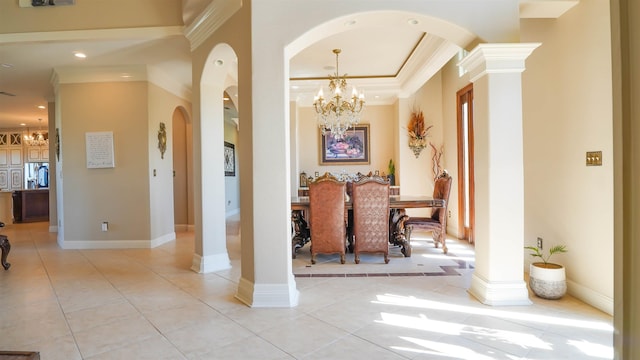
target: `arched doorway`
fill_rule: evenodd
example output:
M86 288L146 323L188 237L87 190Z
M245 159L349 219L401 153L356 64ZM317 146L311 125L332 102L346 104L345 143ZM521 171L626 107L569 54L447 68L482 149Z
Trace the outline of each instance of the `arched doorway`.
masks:
M218 44L210 51L203 69L201 81L199 85L200 109L194 109L194 113L199 112L199 121L194 122L193 135L194 148L200 148L199 152L194 152L194 207L201 209L195 216L195 224L202 224L195 227L195 252L191 270L198 272L205 273L228 269L231 265L226 245L225 221L226 209L224 159L224 143L225 139L224 118L224 92L228 87L237 85L236 54L228 44Z
M191 121L184 109L180 107L175 109L172 118L173 170L174 216L174 223L177 231L183 231L192 230L193 226L193 190L191 185L193 176L193 172L192 165L193 161L192 150L192 130Z

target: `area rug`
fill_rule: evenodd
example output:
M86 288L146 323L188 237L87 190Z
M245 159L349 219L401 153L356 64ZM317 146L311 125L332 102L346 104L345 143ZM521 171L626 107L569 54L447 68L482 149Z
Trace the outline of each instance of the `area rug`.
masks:
M390 245L389 250L389 263L385 264L383 254L360 254L360 264L355 264L353 253L347 253L345 264L340 264L340 255L333 255L317 254L316 259L316 264L311 264L311 260L309 244L298 250L292 264L293 272L296 277L370 277L393 276L461 276L460 269L473 269L475 262L473 246L464 241L453 239L447 239L448 254L444 254L441 248L435 248L432 238L423 236L412 238L412 257L406 257L402 254L399 247Z

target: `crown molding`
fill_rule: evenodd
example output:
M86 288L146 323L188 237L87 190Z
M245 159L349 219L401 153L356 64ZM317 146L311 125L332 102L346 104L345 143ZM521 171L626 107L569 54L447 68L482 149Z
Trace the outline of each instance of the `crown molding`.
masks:
M184 35L190 42L192 51L199 47L203 42L221 26L236 12L242 7L242 0L214 0L208 5L202 13L195 18L193 22L184 28Z
M118 40L122 39L126 40L133 39L156 39L174 36L183 36L183 26L169 26L165 27L128 28L110 29L82 30L62 31L40 32L18 33L0 34L0 44L39 42L73 41L88 40L92 41L103 40Z
M191 101L192 91L174 80L164 72L156 67L143 65L130 65L124 66L88 67L84 68L76 67L59 67L54 69L51 78L51 82L57 91L60 84L81 83L118 82L123 82L144 81L152 83L169 92L181 98Z
M469 75L472 82L487 74L494 73L522 73L525 69L525 59L542 43L487 43L480 44L475 48L463 59L458 63Z

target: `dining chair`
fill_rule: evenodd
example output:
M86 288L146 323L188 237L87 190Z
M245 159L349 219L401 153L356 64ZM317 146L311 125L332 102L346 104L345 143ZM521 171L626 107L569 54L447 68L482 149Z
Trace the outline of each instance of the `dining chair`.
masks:
M311 238L311 263L316 264L316 254L340 254L340 263L345 264L346 245L345 200L345 193L346 189L345 182L340 181L330 173L326 173L312 181L309 185L309 226Z
M352 189L353 227L353 235L355 264L360 263L360 253L382 253L384 256L384 262L389 263L389 224L390 202L389 196L390 188L389 182L378 176L374 176L364 178L354 183Z
M407 243L411 246L411 233L414 229L418 229L432 232L435 247L442 245L443 252L446 254L448 250L445 243L446 237L447 208L452 181L451 177L445 169L438 177L435 182L433 197L435 199L440 199L444 200L444 206L432 208L432 212L431 217L409 217L405 222L405 234L407 239Z

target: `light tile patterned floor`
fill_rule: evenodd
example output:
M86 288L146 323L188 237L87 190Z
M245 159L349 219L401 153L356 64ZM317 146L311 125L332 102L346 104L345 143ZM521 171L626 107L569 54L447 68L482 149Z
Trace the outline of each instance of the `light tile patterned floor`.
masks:
M473 269L473 248L451 239L448 256L434 248L428 237L415 241L412 258L403 258L397 249L392 249L391 262L385 266L381 256L364 257L357 266L349 254L346 265L329 256L311 267L307 247L300 250L293 268L300 294L300 305L290 309L251 309L234 299L239 275L239 244L237 218L228 223L228 247L233 266L231 270L203 275L189 271L193 250L193 233L179 233L177 240L154 249L134 250L60 250L46 223L9 225L3 231L11 240L12 248L9 258L13 268L0 274L0 350L40 350L42 359L364 359L612 359L612 317L568 296L554 302L532 297L533 305L514 307L491 307L480 304L466 292ZM353 277L345 274L392 274L383 276ZM334 274L330 277L313 277L319 274ZM402 272L412 276L395 276Z

